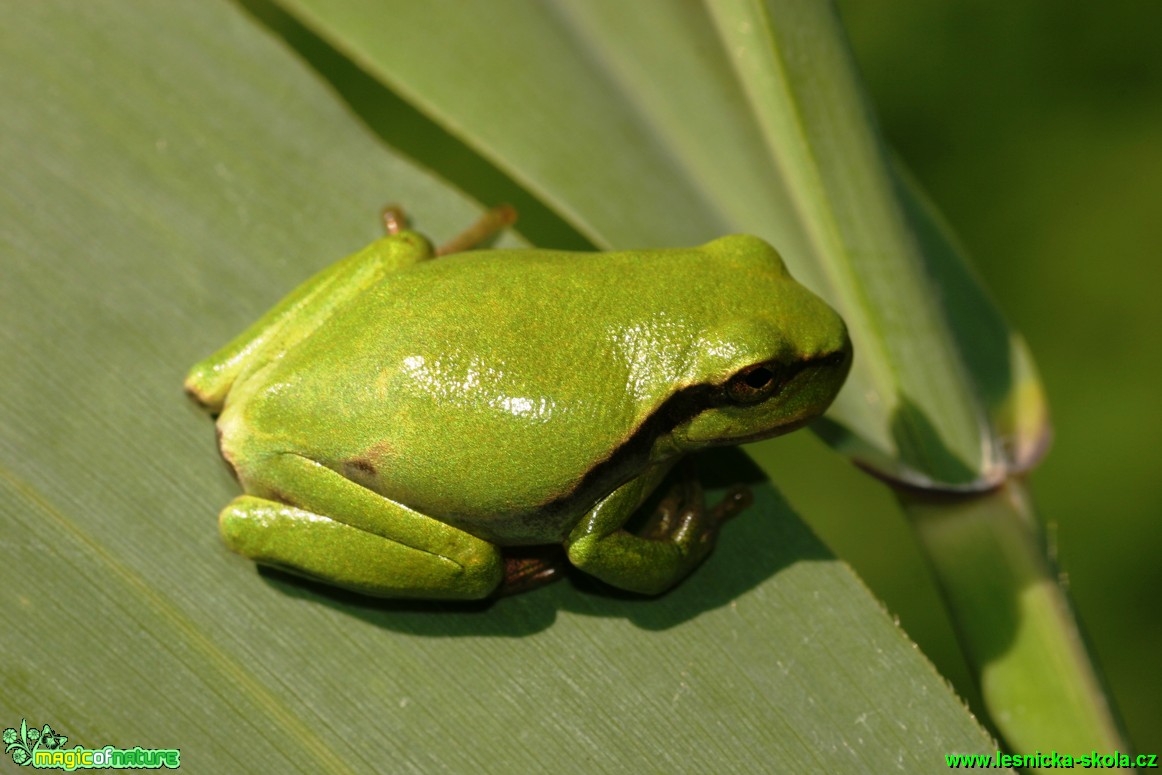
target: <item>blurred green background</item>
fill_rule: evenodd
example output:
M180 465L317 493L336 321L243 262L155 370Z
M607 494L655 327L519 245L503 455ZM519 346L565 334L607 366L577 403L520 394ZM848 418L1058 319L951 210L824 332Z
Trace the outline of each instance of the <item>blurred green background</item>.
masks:
M1048 393L1057 438L1031 479L1032 490L1089 639L1135 745L1140 752L1162 752L1162 488L1155 445L1162 432L1156 387L1162 376L1162 218L1162 62L1156 35L1162 28L1162 3L1123 1L1092 4L1074 2L976 3L964 1L840 0L840 11L887 140L948 218L1005 314L1029 341ZM837 553L852 564L946 676L975 703L955 641L914 541L887 491L838 462L814 438L798 435L760 447L757 455L776 471L775 482Z

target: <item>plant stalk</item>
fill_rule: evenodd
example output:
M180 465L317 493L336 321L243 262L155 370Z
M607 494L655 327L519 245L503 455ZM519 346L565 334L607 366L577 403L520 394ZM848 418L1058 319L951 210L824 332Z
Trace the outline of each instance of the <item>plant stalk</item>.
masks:
M896 491L930 560L971 668L978 674L981 693L991 719L1013 753L1056 752L1070 755L1129 753L1128 746L1089 654L1066 592L1060 581L1022 479L1012 479L992 492L971 496L944 496L901 490Z

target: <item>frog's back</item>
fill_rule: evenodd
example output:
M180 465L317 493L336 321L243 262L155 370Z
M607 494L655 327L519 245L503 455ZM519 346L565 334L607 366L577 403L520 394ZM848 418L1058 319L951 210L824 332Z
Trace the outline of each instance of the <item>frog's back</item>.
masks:
M254 407L252 421L277 429L279 417L300 416L294 444L309 444L306 454L392 499L499 543L534 543L559 540L595 500L642 470L650 448L639 436L645 422L689 375L690 352L703 336L703 313L721 301L706 299L706 286L691 291L690 271L708 258L693 248L644 254L500 251L460 254L420 263L394 274L336 315L280 363L271 381L281 387L268 393L269 407ZM287 412L288 401L301 408Z

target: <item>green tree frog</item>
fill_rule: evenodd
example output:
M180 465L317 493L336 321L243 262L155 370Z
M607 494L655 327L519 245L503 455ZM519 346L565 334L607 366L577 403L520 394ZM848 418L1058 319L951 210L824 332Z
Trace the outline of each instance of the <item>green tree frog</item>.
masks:
M219 446L245 491L220 513L220 532L229 548L257 562L375 596L476 599L552 578L561 565L524 550L554 544L571 565L620 589L657 594L681 580L708 555L722 521L746 503L745 491L735 490L715 509L706 509L697 482L685 474L635 534L624 526L683 457L702 448L755 441L797 429L827 409L846 378L853 354L844 322L830 307L791 277L775 249L755 236L731 235L694 248L582 253L535 249L461 250L502 225L505 211L440 253L389 209L387 236L308 280L237 338L189 371L185 389L217 418Z

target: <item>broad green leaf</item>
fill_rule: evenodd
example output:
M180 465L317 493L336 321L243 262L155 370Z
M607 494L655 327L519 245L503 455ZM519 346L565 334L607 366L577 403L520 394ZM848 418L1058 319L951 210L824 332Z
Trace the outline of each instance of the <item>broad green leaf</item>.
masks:
M483 608L371 602L261 572L220 545L213 516L238 490L215 452L211 424L180 393L183 372L311 272L376 236L378 207L401 201L433 237L444 238L469 221L479 206L379 141L300 59L240 8L226 3L45 2L0 10L1 113L0 176L0 406L0 529L4 544L0 727L49 724L77 746L180 747L183 764L196 771L578 771L764 769L859 772L916 771L942 766L945 752L991 752L989 738L848 569L829 555L768 484L757 484L758 506L729 526L717 554L686 585L658 600L628 599L571 581ZM578 175L592 166L659 163L620 161L626 134L598 165L592 155L563 156L555 162ZM718 458L719 478L756 478L737 455ZM472 19L451 21L469 35ZM705 204L677 216L712 212ZM513 115L512 130L531 118Z

